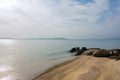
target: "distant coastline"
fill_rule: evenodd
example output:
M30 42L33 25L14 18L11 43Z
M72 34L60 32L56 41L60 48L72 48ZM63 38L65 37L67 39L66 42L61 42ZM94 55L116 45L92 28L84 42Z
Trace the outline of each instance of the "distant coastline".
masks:
M57 37L59 38L0 38L1 39L10 39L23 40L69 40L67 38L63 38L59 37L61 38Z
M23 39L35 40L69 40L66 38L25 38Z
M120 37L108 38L92 38L84 39L80 38L74 39L70 38L58 37L45 37L45 38L43 37L39 38L40 37L32 38L12 38L7 37L3 38L0 38L1 39L10 39L23 40L91 40L89 41L94 40L120 40Z

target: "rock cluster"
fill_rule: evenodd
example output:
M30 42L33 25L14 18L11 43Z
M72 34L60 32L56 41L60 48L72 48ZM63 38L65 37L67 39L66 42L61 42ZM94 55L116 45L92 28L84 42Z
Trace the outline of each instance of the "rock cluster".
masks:
M74 47L68 52L71 52L72 53L77 51L81 49L78 47Z
M72 52L76 52L75 55L75 56L82 55L91 55L95 57L105 57L113 59L120 60L120 49L105 49L95 48L91 48L87 49L86 47L82 47L80 50L80 47L75 47L70 50L70 52L74 53Z

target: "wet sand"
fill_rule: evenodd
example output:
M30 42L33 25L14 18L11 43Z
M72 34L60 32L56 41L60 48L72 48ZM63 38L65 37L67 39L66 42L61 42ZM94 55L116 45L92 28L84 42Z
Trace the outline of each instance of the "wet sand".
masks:
M120 61L116 61L112 59L104 58L97 58L92 56L88 56L82 55L84 56L80 56L73 60L71 60L67 62L57 65L51 68L42 74L33 79L34 80L120 80Z

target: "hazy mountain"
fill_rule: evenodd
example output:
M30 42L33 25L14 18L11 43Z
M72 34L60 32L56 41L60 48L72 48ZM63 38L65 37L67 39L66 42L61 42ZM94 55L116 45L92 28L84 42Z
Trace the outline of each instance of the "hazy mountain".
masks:
M24 38L22 39L26 39L37 40L67 40L67 38L58 37L56 38Z

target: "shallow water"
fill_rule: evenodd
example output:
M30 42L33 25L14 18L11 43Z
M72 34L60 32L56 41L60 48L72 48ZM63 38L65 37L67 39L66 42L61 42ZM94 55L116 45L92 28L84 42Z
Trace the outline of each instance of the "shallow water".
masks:
M70 50L69 49L75 46L79 46L82 47L84 46L90 48L88 47L106 48L120 48L120 40L17 40L5 39L1 39L0 42L0 80L30 80L36 76L43 72L47 69L51 67L56 64L58 64L60 63L74 58L74 56L66 51Z

